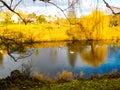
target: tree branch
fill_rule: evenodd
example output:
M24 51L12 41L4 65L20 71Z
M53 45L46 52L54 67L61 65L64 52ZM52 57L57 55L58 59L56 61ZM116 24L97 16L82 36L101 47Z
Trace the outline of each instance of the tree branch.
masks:
M76 0L76 2L73 1L72 2L70 6L69 6L65 9L64 10L64 11L70 8L76 4L77 3L78 3L79 0Z
M106 7L110 9L114 15L119 14L120 14L120 12L117 13L115 12L114 11L108 3L104 0L103 1L106 5Z
M4 5L1 5L0 7L0 11L2 11L2 7L4 7Z
M3 2L3 5L7 7L10 11L14 13L20 17L20 19L22 19L22 20L25 24L26 26L27 23L24 18L22 18L22 16L18 13L15 11L13 10L15 9L13 9L9 6L8 5L5 1L1 0L0 1L2 4Z
M64 11L64 10L60 8L60 7L55 4L51 2L47 2L53 5L59 9L61 12L62 10L62 12L69 22L71 25L71 21L67 18L67 16Z
M23 1L21 0L14 6L13 10L15 10L18 5Z
M12 6L13 0L11 0L10 4L10 8Z
M0 1L6 8L9 8L7 9L14 13L20 17L21 20L22 18L22 20L25 24L26 26L27 23L25 19L18 13L8 5L5 1L1 0Z

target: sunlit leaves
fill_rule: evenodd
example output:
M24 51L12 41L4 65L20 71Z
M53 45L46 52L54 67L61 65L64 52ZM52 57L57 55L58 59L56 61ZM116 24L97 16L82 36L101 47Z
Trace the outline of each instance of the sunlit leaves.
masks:
M71 28L68 32L68 34L72 36L73 38L78 40L81 39L101 39L105 38L106 32L109 31L110 26L109 28L110 22L110 18L107 14L106 16L103 12L99 11L96 11L96 10L94 11L90 14L82 17L78 20L77 18L77 23L76 25L71 27Z
M107 27L109 27L109 16L106 15L102 12L98 11L94 10L96 11L93 11L93 13L89 15L85 16L84 16L79 20L82 22L79 22L83 24L82 25L87 29L85 30L92 31L98 31L102 29L102 30ZM88 23L88 21L89 21L89 22Z

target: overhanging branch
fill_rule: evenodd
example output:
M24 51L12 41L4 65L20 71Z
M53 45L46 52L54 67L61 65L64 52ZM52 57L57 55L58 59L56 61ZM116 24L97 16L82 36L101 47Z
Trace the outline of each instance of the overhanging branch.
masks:
M23 1L21 0L19 1L18 2L14 7L13 10L15 10L18 5Z
M105 3L106 7L110 9L114 15L119 14L120 14L120 12L116 13L108 3L104 0L102 1Z
M21 20L22 18L22 20L25 24L26 26L27 23L23 17L13 9L5 2L6 1L1 0L0 1L6 8L20 17ZM19 4L21 0L20 0L18 4Z

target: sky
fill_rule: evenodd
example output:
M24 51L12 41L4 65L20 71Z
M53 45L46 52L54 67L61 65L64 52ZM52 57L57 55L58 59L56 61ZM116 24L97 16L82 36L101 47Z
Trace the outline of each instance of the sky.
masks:
M19 6L17 8L18 10L22 10L25 13L33 13L33 12L37 14L37 15L44 14L49 16L50 15L55 16L53 15L57 15L59 17L65 17L62 11L55 6L48 3L45 3L38 0L35 0L37 1L33 3L33 0L23 0ZM89 14L94 10L96 9L96 5L99 9L99 10L106 11L104 12L108 13L111 11L107 8L106 7L102 0L79 0L79 2L75 5L76 9L75 7L76 16L79 17L83 15ZM68 0L52 0L50 1L56 4L63 9L66 9L68 6ZM118 7L120 8L120 0L106 0L111 6ZM64 11L67 16L67 11L68 10ZM17 2L15 1L19 1L19 0L15 0L14 4L15 3ZM10 0L4 0L7 1L9 3Z

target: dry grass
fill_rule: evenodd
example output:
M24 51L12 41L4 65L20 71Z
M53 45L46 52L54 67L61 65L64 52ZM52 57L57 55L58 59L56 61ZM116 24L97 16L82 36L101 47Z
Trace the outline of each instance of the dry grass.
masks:
M69 71L65 70L64 70L60 73L58 73L55 79L57 79L55 80L59 82L70 81L73 77L73 73Z

